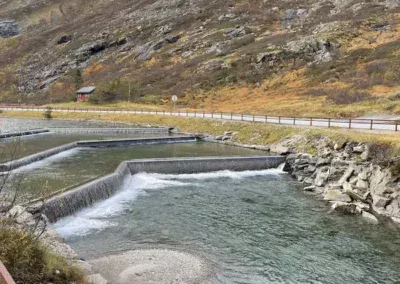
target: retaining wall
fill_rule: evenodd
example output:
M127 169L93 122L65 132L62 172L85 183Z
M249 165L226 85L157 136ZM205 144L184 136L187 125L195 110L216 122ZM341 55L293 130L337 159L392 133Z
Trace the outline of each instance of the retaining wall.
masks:
M209 172L223 170L241 171L248 170L259 170L272 168L276 168L285 161L285 156L257 156L255 157L201 157L157 159L151 159L135 160L122 162L115 172L70 191L54 197L46 201L43 206L44 214L49 218L50 222L54 222L63 217L70 215L79 210L89 206L96 202L107 198L123 187L124 183L129 181L130 176L139 172L151 172L177 174L186 173L190 173Z

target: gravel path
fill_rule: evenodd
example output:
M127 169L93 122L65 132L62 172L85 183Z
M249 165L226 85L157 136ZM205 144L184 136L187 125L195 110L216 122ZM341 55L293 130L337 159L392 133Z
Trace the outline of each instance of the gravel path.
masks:
M179 284L189 284L202 283L206 278L210 276L210 268L203 260L196 256L185 252L176 251L168 249L138 249L140 250L128 251L117 255L113 255L91 260L89 262L95 271L99 273L112 284L129 284L133 283L150 284L164 284L168 283Z

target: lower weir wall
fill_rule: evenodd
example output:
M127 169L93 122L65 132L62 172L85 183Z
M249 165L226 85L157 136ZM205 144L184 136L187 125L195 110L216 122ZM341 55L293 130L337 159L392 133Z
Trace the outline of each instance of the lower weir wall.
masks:
M61 218L72 214L79 210L89 206L98 201L106 199L123 187L124 183L128 181L130 176L139 172L150 172L174 174L207 172L223 170L241 171L248 170L258 170L276 168L285 161L285 157L281 156L258 156L254 157L218 157L184 158L152 159L137 160L122 162L114 173L103 177L58 196L56 196L44 202L43 207L44 214L48 217L50 222L54 222Z

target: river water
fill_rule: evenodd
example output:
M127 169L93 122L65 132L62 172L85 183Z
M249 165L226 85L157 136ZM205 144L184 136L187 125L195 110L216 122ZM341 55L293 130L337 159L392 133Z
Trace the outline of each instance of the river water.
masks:
M167 175L143 173L135 175L127 186L113 197L58 222L53 226L83 258L94 258L107 254L143 247L166 247L197 252L214 266L214 274L207 283L322 283L326 284L349 283L400 283L400 241L398 233L382 226L372 226L353 216L326 215L327 208L325 204L305 195L297 183L286 174L276 169L261 171L236 173L228 171L186 175Z
M143 173L135 175L125 187L110 198L52 225L83 258L96 258L100 256L143 247L167 247L196 253L213 266L213 275L205 284L230 283L254 284L258 283L321 284L363 283L367 284L400 283L400 240L397 232L382 226L372 226L353 216L327 215L328 206L304 194L300 185L286 174L277 169L237 173L228 171L187 175L166 175ZM257 151L206 143L181 143L162 145L144 145L132 147L94 149L74 149L19 169L15 175L22 177L22 185L27 198L36 197L113 171L121 161L138 158L243 155L265 154ZM44 135L25 139L28 153L78 139L83 141L82 137ZM9 120L1 119L1 131L16 131L35 128L50 127L47 120ZM52 127L110 127L108 123L53 121ZM96 135L93 139L109 138Z

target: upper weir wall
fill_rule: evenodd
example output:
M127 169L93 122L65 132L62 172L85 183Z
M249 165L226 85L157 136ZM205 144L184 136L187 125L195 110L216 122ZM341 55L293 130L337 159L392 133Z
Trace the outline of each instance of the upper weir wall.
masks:
M74 148L81 147L107 147L126 146L144 144L172 143L175 142L187 142L196 141L196 136L171 136L167 137L145 138L136 138L104 140L86 141L82 141L74 142L67 144L54 148L35 154L16 160L6 163L0 165L0 172L5 172L14 170L18 168L44 159L54 155Z
M140 172L165 173L174 174L209 172L223 170L239 171L250 170L258 170L276 168L285 161L285 156L256 156L254 157L204 157L200 158L196 157L184 158L152 159L135 160L122 162L114 173L101 178L79 187L73 190L51 198L44 203L43 207L45 215L49 218L50 222L54 222L63 217L65 217L96 202L107 198L120 189L121 189L130 176Z
M147 127L145 128L49 128L49 131L57 133L95 133L122 134L168 134L170 129L166 128Z

